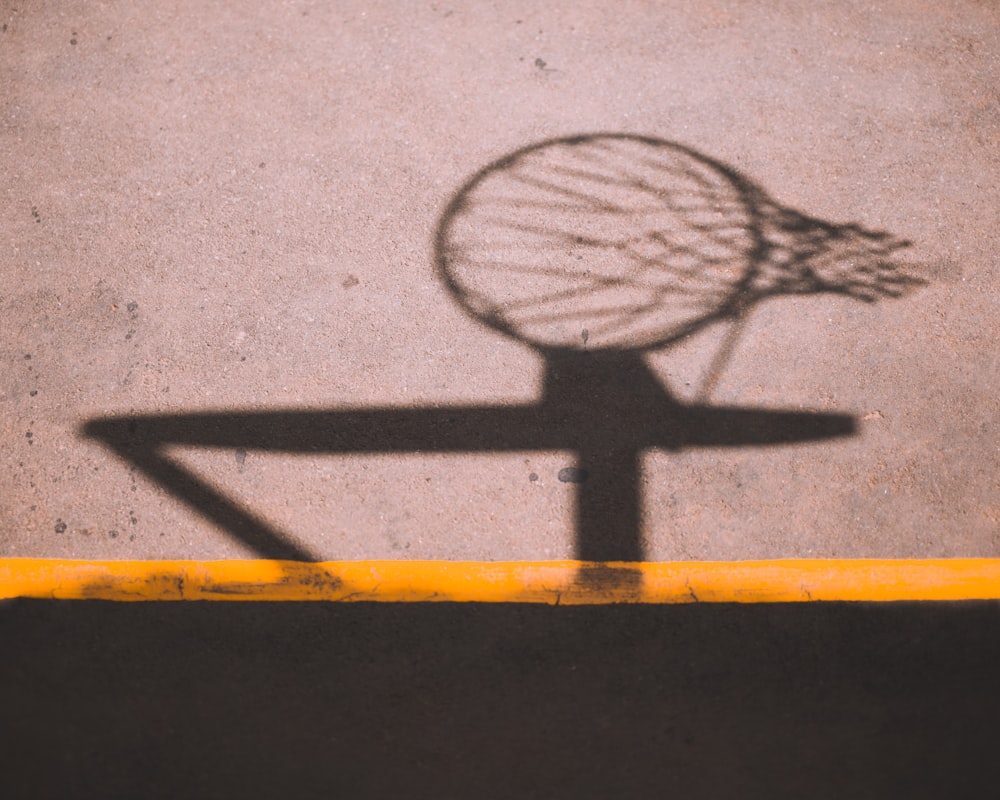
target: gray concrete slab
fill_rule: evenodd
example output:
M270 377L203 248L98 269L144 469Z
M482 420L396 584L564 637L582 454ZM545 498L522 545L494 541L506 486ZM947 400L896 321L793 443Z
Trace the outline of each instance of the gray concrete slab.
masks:
M518 3L88 3L3 4L0 39L0 364L0 555L98 558L201 558L266 555L325 558L557 558L589 553L653 559L1000 556L996 236L1000 163L1000 11L989 2L574 4L559 7ZM663 329L605 335L595 305L557 309L561 333L530 331L510 309L554 289L522 279L515 268L569 270L575 256L598 276L609 252L613 287L638 263L677 278L656 297L699 285L698 310L717 314L687 331L671 306ZM542 161L496 161L542 142L597 132L619 137L544 151ZM817 420L706 416L709 406L828 415ZM492 163L486 194L455 204L464 185ZM576 369L567 347L613 366ZM696 196L715 216L707 230L685 199ZM642 210L624 195L655 184ZM491 260L507 278L489 283L480 267ZM626 134L652 144L615 153ZM568 468L588 470L586 483L566 482Z

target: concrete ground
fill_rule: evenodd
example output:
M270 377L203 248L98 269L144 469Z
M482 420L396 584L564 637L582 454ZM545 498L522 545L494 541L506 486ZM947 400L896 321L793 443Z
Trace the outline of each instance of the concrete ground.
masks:
M0 3L0 474L0 555L89 558L215 558L222 557L544 559L585 555L653 559L1000 556L998 289L996 234L1000 220L1000 8L989 2L880 2L473 3ZM660 279L648 321L618 296L619 329L584 297L594 286L641 292ZM584 280L551 315L516 316L574 280Z

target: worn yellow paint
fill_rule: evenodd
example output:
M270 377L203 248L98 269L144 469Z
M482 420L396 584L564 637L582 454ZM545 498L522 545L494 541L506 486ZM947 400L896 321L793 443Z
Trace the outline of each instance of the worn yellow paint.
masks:
M820 601L887 601L1000 599L1000 559L868 560L783 560L721 562L589 563L574 561L505 562L373 561L311 563L262 560L197 561L85 561L50 559L0 558L0 598L97 599L119 601L206 600L251 601L498 602L557 604L668 603L714 602L753 603Z

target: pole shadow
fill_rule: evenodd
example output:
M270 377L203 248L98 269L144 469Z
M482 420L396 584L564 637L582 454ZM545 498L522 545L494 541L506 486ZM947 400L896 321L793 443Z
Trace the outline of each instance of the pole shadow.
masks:
M535 404L409 408L376 407L322 411L237 411L102 417L85 422L82 435L99 441L162 488L264 558L309 561L316 557L260 516L217 491L167 454L166 448L177 445L310 454L459 453L566 450L576 453L576 465L563 476L576 487L576 558L592 564L581 571L581 581L606 583L626 592L640 577L626 565L643 560L639 463L648 449L777 446L856 435L856 418L846 414L717 406L706 402L752 309L777 296L833 293L868 302L899 296L923 282L905 271L897 256L909 243L855 224L835 225L781 206L740 172L684 146L654 138L608 133L549 140L526 147L481 169L455 194L441 218L435 238L436 270L457 302L481 323L534 348L545 362L542 394ZM647 366L644 353L669 347L713 325L729 325L695 402L681 402Z

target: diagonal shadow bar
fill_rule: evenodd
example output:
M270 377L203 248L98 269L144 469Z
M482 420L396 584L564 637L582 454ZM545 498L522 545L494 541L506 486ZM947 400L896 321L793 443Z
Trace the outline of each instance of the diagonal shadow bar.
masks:
M133 438L134 420L127 420L123 426L112 418L89 423L85 430L93 425L95 431L89 434L101 440L120 457L134 466L148 478L179 500L264 558L295 561L314 561L319 560L261 518L248 511L163 453L163 447L170 444L169 439L140 445Z

